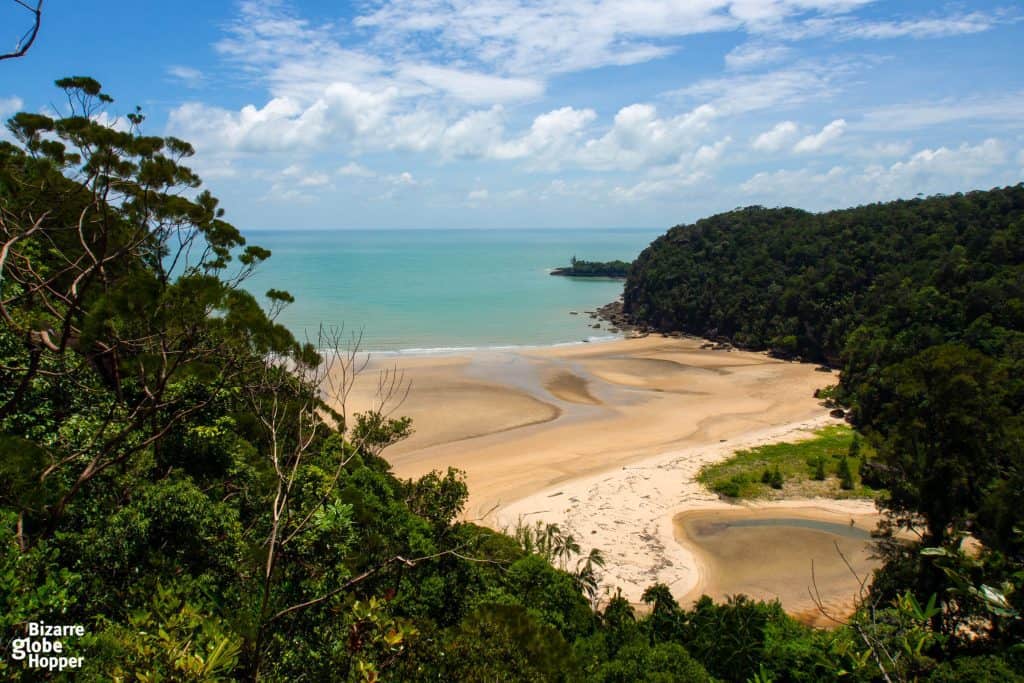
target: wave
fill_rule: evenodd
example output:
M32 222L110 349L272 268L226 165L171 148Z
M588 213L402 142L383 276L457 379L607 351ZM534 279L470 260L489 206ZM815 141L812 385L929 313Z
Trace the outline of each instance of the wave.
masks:
M391 357L407 356L457 355L466 353L483 352L506 352L552 348L571 347L591 343L603 343L623 339L625 335L609 335L589 336L581 340L541 344L531 344L468 346L420 347L414 347L398 349L366 350L360 350L360 354Z

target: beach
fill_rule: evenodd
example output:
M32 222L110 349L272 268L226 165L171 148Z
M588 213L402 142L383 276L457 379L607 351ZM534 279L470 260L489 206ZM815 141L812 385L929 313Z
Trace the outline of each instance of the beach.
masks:
M702 465L726 458L735 450L778 441L805 438L815 429L838 422L814 395L815 389L835 383L837 376L806 364L775 359L761 353L708 348L702 339L651 336L598 343L418 354L372 354L346 405L351 413L372 406L379 373L398 371L410 385L407 399L393 413L413 418L414 435L384 452L398 477L410 478L454 466L465 471L470 493L463 517L501 530L537 520L554 523L576 538L584 553L597 546L607 559L602 585L619 587L626 598L637 603L643 590L655 582L666 583L681 602L722 587L708 572L715 559L697 545L678 540L676 515L705 509L734 510L694 481ZM787 505L848 519L850 514L869 525L874 505L861 501L799 501Z

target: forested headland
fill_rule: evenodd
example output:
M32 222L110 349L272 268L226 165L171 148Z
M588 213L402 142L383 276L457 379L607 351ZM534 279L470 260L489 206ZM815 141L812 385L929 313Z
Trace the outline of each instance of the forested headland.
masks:
M624 312L641 325L727 340L743 348L769 350L778 355L827 363L841 369L840 384L831 397L847 407L849 420L866 439L874 455L859 466L862 483L884 491L878 503L887 516L883 531L905 530L920 536L917 544L883 543L887 564L874 581L873 595L893 597L902 591L936 604L929 623L937 638L932 651L956 659L969 651L988 648L1019 659L1022 635L1024 563L1024 184L999 189L878 204L818 214L787 208L748 207L672 228L638 256L625 285Z
M587 261L579 259L573 256L568 267L553 268L550 274L557 276L624 278L628 275L630 264L624 261L618 260L606 262Z
M1021 667L1021 487L1019 329L1006 321L1021 309L1005 296L981 333L914 347L921 330L895 347L884 331L867 326L854 350L878 359L848 391L876 451L877 477L891 492L886 502L893 525L911 521L927 532L916 546L888 543L888 562L854 616L833 631L813 630L794 621L776 604L732 598L679 606L666 585L652 585L644 595L650 613L642 617L623 598L597 592L603 558L555 526L521 526L504 535L458 519L468 491L459 471L433 472L417 480L396 479L382 453L416 426L391 414L385 391L377 408L354 416L344 406L356 365L329 328L318 344L301 344L274 318L293 298L283 290L267 291L267 309L244 287L251 273L270 253L246 242L187 163L194 150L185 140L145 135L142 112L131 113L127 130L108 129L96 116L113 101L92 78L58 80L72 113L61 118L21 112L7 122L15 143L0 142L0 629L0 674L8 680L39 681L41 673L12 658L12 643L33 623L83 625L85 635L67 640L66 651L83 657L81 668L46 675L56 680L733 681L1014 680ZM949 262L954 287L965 287L990 268L993 297L1020 285L1021 220L1000 227L979 217L979 229L1002 234L999 250L964 239L964 255ZM689 237L677 228L642 257L626 288L633 305L658 251ZM660 282L684 281L690 274L665 263ZM959 541L967 533L980 541L980 552L963 553ZM778 260L809 242L801 239L778 246ZM656 309L634 310L663 324ZM897 284L915 292L924 279ZM1019 187L992 196L1018 198Z

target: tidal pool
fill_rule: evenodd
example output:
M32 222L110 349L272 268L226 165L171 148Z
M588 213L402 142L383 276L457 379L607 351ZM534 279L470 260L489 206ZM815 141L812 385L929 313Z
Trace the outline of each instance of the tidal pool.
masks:
M691 597L704 593L720 601L730 595L744 594L757 599L779 599L786 611L805 622L826 626L833 623L816 604L812 595L819 596L825 611L837 617L848 615L858 594L861 579L868 578L880 562L872 558L871 530L878 519L875 515L844 516L838 513L803 508L790 510L771 509L715 510L679 514L674 520L676 540L696 554L701 568L701 584Z

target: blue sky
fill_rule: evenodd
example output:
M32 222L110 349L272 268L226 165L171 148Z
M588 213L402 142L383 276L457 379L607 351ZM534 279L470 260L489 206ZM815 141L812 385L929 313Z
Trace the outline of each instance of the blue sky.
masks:
M70 74L93 75L115 98L110 120L141 105L148 116L145 132L181 136L198 149L191 163L222 202L234 224L244 228L535 227L665 227L747 204L825 209L901 197L992 187L1024 181L1024 8L1018 2L972 2L852 0L477 0L378 0L356 3L283 1L136 3L48 1L38 42L24 59L0 62L0 115L60 106L52 80ZM13 44L25 20L8 0L0 6L0 38Z

